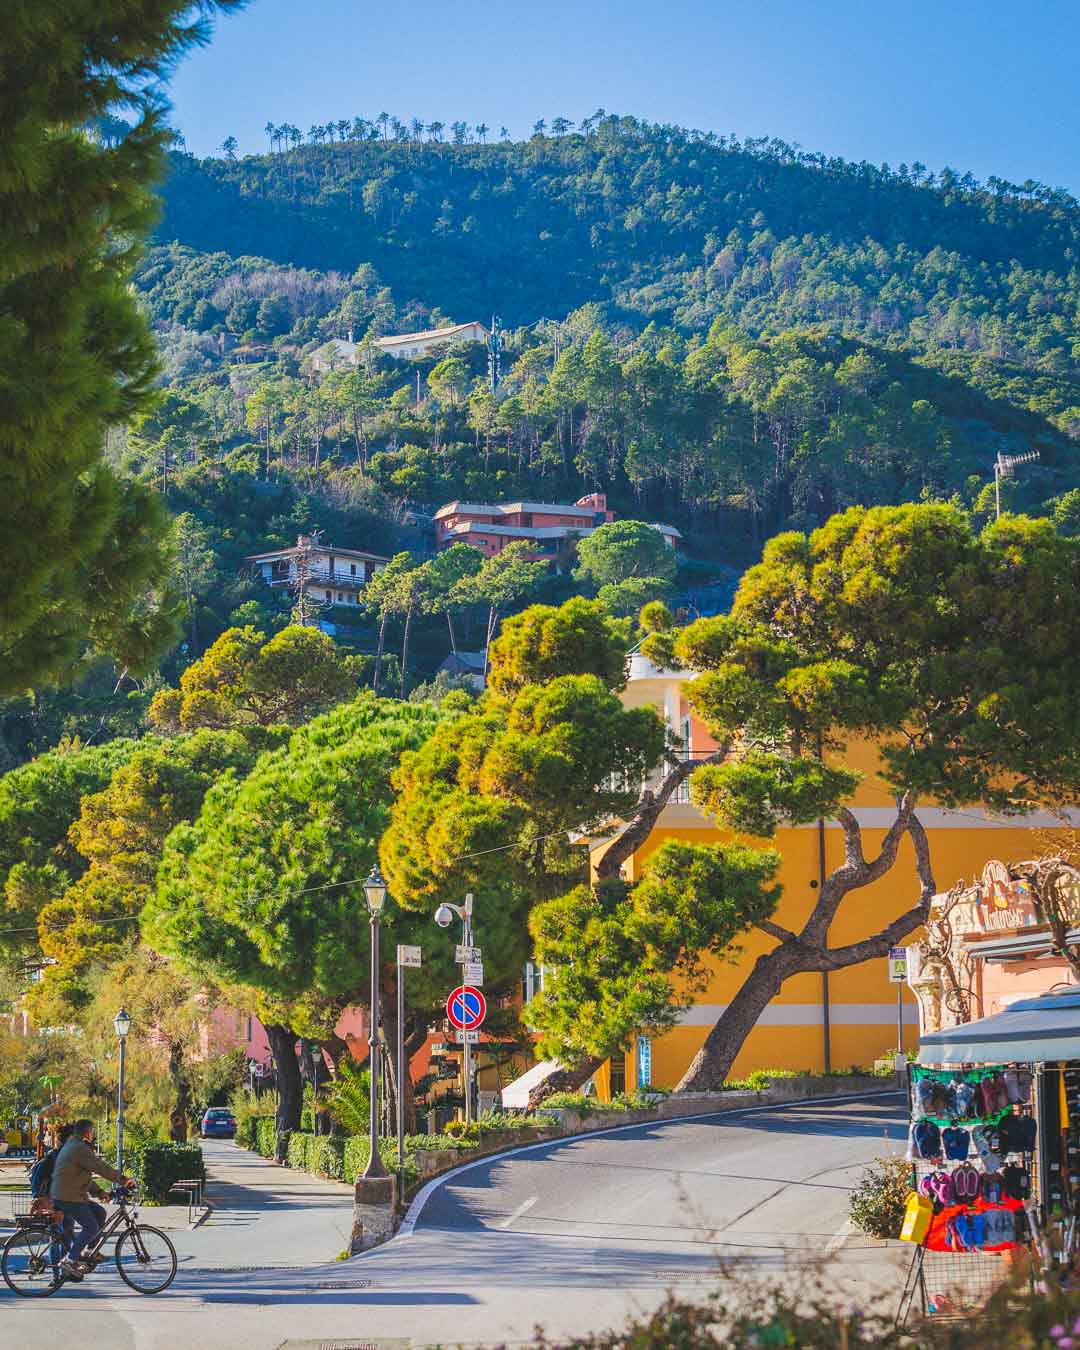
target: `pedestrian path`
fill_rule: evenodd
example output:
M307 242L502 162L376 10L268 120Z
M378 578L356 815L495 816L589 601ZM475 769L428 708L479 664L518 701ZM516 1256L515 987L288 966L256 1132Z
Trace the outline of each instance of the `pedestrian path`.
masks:
M333 1260L349 1243L352 1225L353 1187L274 1164L228 1141L202 1140L207 1173L207 1199L213 1208L207 1220L192 1232L171 1233L184 1269L209 1269L308 1265ZM152 1224L153 1210L143 1210L143 1217Z

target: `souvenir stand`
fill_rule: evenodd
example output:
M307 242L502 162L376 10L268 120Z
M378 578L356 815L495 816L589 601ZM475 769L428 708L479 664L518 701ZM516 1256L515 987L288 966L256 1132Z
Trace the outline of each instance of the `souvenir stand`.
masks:
M1020 1260L1029 1271L1057 1267L1064 1275L1072 1271L1080 1246L1077 1216L1080 1211L1080 988L1020 1001L996 1016L925 1035L909 1076L910 1135L913 1187L904 1234L917 1243L898 1317L904 1322L917 1300L924 1316L968 1316L978 1311Z

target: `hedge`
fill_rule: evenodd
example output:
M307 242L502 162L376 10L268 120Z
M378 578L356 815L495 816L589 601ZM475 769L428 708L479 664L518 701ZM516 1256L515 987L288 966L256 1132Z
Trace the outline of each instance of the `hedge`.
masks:
M140 1179L145 1198L158 1203L164 1203L173 1183L181 1180L196 1179L205 1181L205 1168L201 1147L196 1143L149 1143L141 1151L139 1159Z
M273 1159L276 1154L276 1121L274 1116L256 1118L254 1134L254 1149L262 1156Z

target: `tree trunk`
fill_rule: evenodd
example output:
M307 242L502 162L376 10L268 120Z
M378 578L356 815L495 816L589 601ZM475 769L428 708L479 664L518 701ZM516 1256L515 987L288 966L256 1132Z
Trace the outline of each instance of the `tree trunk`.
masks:
M777 994L788 975L797 971L785 968L789 962L781 958L782 947L758 958L750 975L740 988L710 1032L677 1086L675 1091L697 1091L720 1090L729 1074L732 1063L766 1007Z
M447 607L446 616L448 625L451 653L455 655L457 651L456 644L456 637L452 611Z
M331 1060L333 1067L333 1073L336 1078L339 1074L341 1061L351 1056L350 1048L346 1040L333 1032L322 1041L322 1046Z
M379 628L373 680L373 692L377 694L379 689L381 674L381 665L384 649L387 614L384 610L381 616Z
M584 1084L604 1062L602 1058L592 1057L573 1068L556 1070L529 1092L529 1109L532 1110L541 1105L548 1097L560 1092L573 1092Z
M289 1027L278 1024L267 1024L265 1028L270 1045L277 1077L278 1103L276 1118L277 1144L277 1162L284 1162L288 1132L298 1130L300 1126L303 1094L299 1065L295 1051L296 1033Z
M186 1142L188 1135L188 1113L191 1103L191 1093L190 1084L183 1063L183 1043L179 1041L171 1041L169 1048L169 1075L176 1094L174 1106L170 1114L170 1139L174 1142Z
M402 653L400 697L404 701L407 690L407 660L413 611L411 607L406 611L405 618Z

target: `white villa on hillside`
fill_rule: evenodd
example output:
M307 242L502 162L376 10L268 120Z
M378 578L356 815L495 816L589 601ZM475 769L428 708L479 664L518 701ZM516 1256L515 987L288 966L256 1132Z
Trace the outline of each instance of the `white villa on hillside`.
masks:
M337 547L320 542L308 536L300 535L295 546L247 556L246 560L271 587L296 589L303 578L307 594L314 600L331 604L359 604L360 592L374 573L391 561L387 557L364 551Z
M382 336L374 340L376 346L386 354L397 359L406 359L425 355L442 346L474 341L486 342L490 331L480 322L471 322L441 328L397 335ZM312 368L321 372L356 363L359 344L349 339L332 339L316 351L312 359Z

